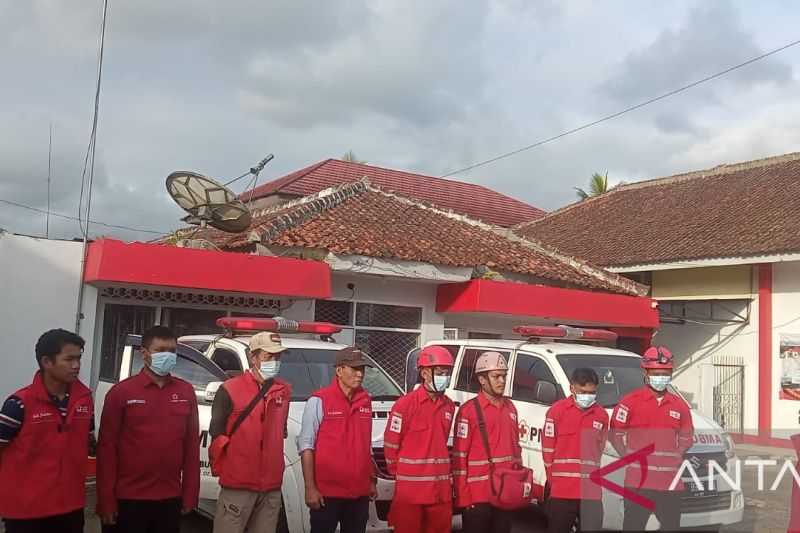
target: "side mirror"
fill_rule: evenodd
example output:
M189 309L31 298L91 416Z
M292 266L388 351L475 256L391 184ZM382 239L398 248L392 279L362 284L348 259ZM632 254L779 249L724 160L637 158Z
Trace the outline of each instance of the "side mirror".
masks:
M224 382L211 382L206 385L205 391L205 400L210 403L212 403L218 390L223 383Z
M550 405L556 401L557 397L557 389L553 383L545 381L538 381L536 385L535 396L535 401L548 405Z

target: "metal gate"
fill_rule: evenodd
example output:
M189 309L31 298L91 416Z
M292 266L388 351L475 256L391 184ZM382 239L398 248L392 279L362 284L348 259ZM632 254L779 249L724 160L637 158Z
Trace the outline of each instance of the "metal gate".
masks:
M743 407L744 397L744 365L737 360L723 360L714 363L715 375L715 380L713 392L713 418L727 433L743 433L743 425L744 411Z

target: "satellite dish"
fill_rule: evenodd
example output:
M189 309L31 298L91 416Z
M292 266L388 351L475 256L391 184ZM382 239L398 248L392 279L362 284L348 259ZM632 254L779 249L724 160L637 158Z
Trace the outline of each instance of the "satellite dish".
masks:
M222 184L211 178L189 171L178 171L170 174L165 181L168 192L175 202L190 214L182 219L186 223L203 227L210 226L229 233L239 233L247 230L250 226L252 219L250 211L244 203L237 199L236 194Z

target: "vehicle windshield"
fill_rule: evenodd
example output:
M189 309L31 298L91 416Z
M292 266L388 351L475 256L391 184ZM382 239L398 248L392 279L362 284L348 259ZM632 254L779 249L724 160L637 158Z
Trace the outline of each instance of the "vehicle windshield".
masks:
M282 354L279 377L292 385L292 401L306 401L312 393L331 383L335 374L334 362L336 357L337 350L289 348ZM376 364L375 368L367 368L363 383L363 387L368 391L373 400L380 401L390 401L398 399L403 392L398 387Z
M599 383L597 397L597 403L606 408L613 408L623 396L634 390L643 386L642 372L640 366L640 359L633 357L606 355L560 355L556 358L569 378L576 368L593 368L599 376Z

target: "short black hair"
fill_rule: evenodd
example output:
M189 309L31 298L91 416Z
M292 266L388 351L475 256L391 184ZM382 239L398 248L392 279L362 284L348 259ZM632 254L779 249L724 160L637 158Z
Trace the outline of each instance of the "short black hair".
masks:
M41 335L36 343L35 350L36 359L40 369L42 365L42 358L45 357L53 358L60 353L65 345L69 344L77 346L83 350L85 344L85 340L75 333L62 329L52 329Z
M153 340L157 338L162 339L177 340L177 338L173 331L168 327L158 325L160 326L154 326L145 331L142 337L142 348L148 348L152 344Z
M581 386L589 384L589 383L597 385L599 384L599 378L597 374L593 369L589 368L576 368L573 372L570 380L572 384L582 385Z

